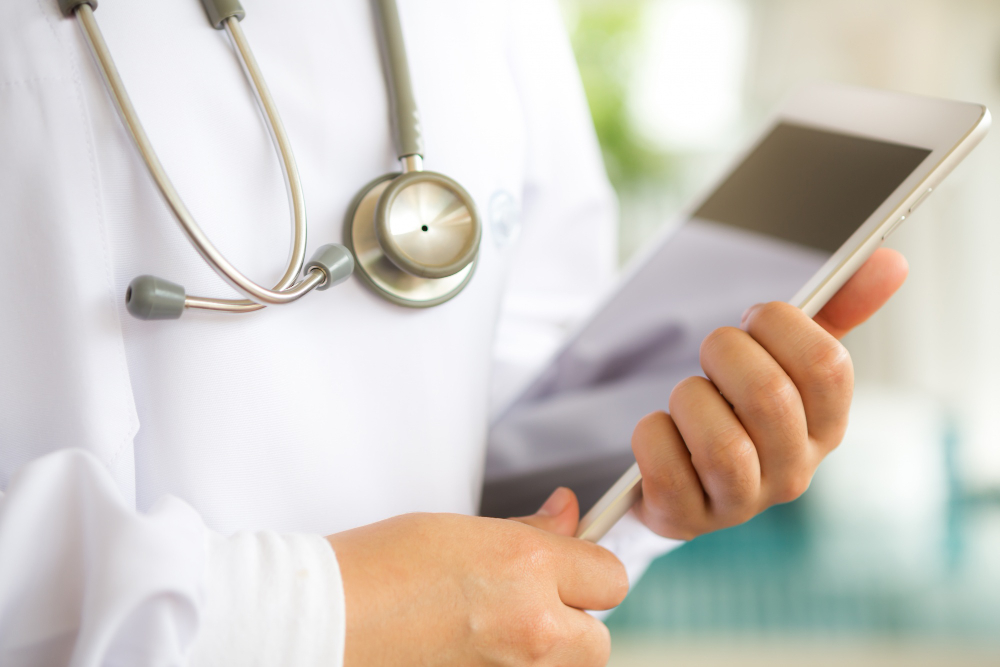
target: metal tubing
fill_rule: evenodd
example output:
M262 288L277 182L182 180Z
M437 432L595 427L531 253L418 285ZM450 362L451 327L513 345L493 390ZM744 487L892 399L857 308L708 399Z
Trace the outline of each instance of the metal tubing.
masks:
M264 306L248 301L240 301L192 296L185 296L184 308L190 308L211 310L236 313L246 312L263 308ZM313 268L306 275L300 283L296 285L296 289L302 289L302 295L322 285L327 279L326 275L320 268ZM247 307L243 305L248 303L253 307Z
M422 156L414 154L416 155L409 155L405 156L400 159L402 173L408 173L416 171L422 171L423 169Z
M245 312L259 309L266 305L286 304L296 300L322 282L308 277L294 285L304 263L306 242L306 217L301 182L288 139L273 101L236 17L227 19L225 25L235 44L246 72L257 95L278 150L290 197L293 222L293 239L289 262L284 274L272 290L255 283L234 267L209 240L191 214L175 189L158 158L140 122L89 5L81 4L76 11L87 40L124 124L130 133L154 181L189 239L206 262L232 287L245 296L248 300L212 299L188 296L191 306L233 312Z
M410 155L423 155L423 149L419 115L413 91L406 52L396 0L376 0L376 17L380 27L383 56L388 83L389 95L396 141L397 154L400 159Z

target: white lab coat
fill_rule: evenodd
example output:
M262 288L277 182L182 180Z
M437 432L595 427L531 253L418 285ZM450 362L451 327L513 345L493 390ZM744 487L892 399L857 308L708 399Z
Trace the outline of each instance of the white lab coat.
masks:
M486 222L479 264L470 286L452 302L425 311L399 308L370 293L358 279L290 305L238 316L189 311L179 322L141 322L126 315L122 297L132 277L148 272L185 285L189 294L233 295L181 235L114 112L75 21L60 17L55 0L8 2L0 29L0 479L6 497L0 504L0 664L340 664L346 612L335 557L321 536L410 511L476 512L490 416L540 354L585 313L614 275L614 204L556 4L537 0L401 0L402 21L424 131L427 168L453 176L474 196ZM177 188L218 248L251 277L274 282L283 270L290 228L281 171L247 85L224 34L210 29L198 0L156 3L102 0L96 15L150 138ZM303 175L311 248L340 239L345 208L363 183L396 168L371 8L365 0L244 1L249 16L243 25L278 104ZM656 537L632 521L605 542L636 572L675 543ZM492 199L511 195L517 217L489 215Z

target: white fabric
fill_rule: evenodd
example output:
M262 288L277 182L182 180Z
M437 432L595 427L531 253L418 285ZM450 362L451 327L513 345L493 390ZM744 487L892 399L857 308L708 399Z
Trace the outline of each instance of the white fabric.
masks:
M630 512L615 524L598 544L617 554L625 567L630 585L634 585L641 577L654 559L681 545L682 541L661 537L651 532Z
M335 556L328 540L316 535L281 535L267 531L252 533L240 533L227 538L214 533L210 535L209 594L203 609L202 625L190 658L190 667L216 667L220 665L341 666L345 634L344 593Z
M0 509L0 664L15 666L181 665L196 633L206 590L207 530L194 510L178 499L166 497L147 514L138 514L126 506L106 469L94 455L78 450L63 450L29 463L12 479Z
M133 276L149 272L185 285L189 293L224 296L233 294L188 245L152 184L113 110L75 22L58 16L55 0L10 2L0 26L0 375L0 486L29 461L69 445L91 452L111 474L126 503L152 517L166 505L224 535L246 530L323 535L412 510L474 512L478 506L493 378L515 385L538 359L516 341L559 338L613 276L614 205L556 4L538 1L401 0L401 11L427 147L426 166L461 181L484 212L495 193L510 193L521 212L519 239L510 243L487 224L477 272L467 291L446 305L427 310L405 310L374 297L357 279L289 306L238 317L192 312L177 322L139 322L125 314L122 295ZM280 170L246 82L223 34L208 29L200 3L190 0L164 4L103 0L96 15L148 132L177 188L219 248L251 277L274 281L282 270L289 226ZM364 183L394 168L384 85L368 2L246 2L244 27L285 121L302 172L310 218L310 249L339 238L346 205ZM103 580L81 566L64 582L71 587L139 596L147 579L194 592L204 583L204 535L193 529L171 541L171 558L140 559L141 520L127 521L90 484L77 498L80 513L53 504L49 516L86 537L92 525L116 521L124 535ZM138 637L150 659L136 662L109 642L92 651L93 664L170 664L189 649L196 632L210 656L236 655L237 630L193 592L190 605L160 606L161 619L125 626L110 597L97 595L72 616L79 628L101 627L106 636ZM37 596L70 600L50 559L19 559L1 574L8 580L36 581ZM0 545L63 558L62 547L37 526L15 522ZM58 476L43 477L23 507L57 494ZM341 642L343 620L330 599L331 638ZM248 567L232 571L249 586L263 575ZM30 622L36 633L54 632L47 614ZM321 578L335 589L332 557ZM88 647L83 632L65 641ZM3 588L0 605L9 610L8 588ZM238 588L235 578L218 590Z
M171 665L213 666L224 665L341 665L344 636L344 597L336 559L328 542L320 536L242 533L226 538L207 530L197 513L183 501L166 496L149 512L141 515L126 506L106 469L94 455L78 449L64 449L27 464L11 481L7 496L0 497L0 664L24 666Z

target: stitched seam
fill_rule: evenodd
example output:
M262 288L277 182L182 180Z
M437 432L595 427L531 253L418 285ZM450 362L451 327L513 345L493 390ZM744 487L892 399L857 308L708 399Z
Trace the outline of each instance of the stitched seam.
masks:
M98 167L93 139L93 130L88 107L83 96L81 74L78 66L79 58L61 39L50 16L42 5L40 0L35 1L43 14L57 42L68 57L72 72L71 80L74 85L78 105L80 109L91 170L91 180L94 190L94 201L102 252L111 311L117 325L121 339L121 348L119 352L119 370L125 383L124 387L131 387L131 381L125 358L124 339L117 307L114 284L111 274L111 265L107 243L107 227L100 187ZM125 416L125 423L129 425L126 436L113 452L108 462L109 467L114 466L126 446L133 444L132 421L134 406L129 400L129 392L122 391L122 399ZM133 471L133 493L137 495L137 490Z
M28 79L12 80L0 82L0 90L10 87L21 86L29 86L41 83L72 82L72 80L62 76L43 76Z

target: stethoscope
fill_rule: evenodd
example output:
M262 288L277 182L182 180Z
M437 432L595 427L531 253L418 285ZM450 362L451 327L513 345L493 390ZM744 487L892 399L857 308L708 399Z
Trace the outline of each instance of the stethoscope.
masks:
M255 282L233 266L208 239L172 185L141 124L94 17L98 0L57 0L64 16L76 15L121 118L162 195L196 250L245 299L223 299L187 295L182 286L155 276L141 275L132 280L124 296L128 312L139 319L176 319L188 308L240 313L295 301L313 289L324 290L346 280L357 267L362 278L376 293L397 304L410 307L430 307L451 299L467 285L475 269L482 227L473 198L455 181L441 174L422 170L423 151L419 117L412 89L396 0L375 0L401 172L384 175L369 183L353 200L344 223L344 244L323 244L306 263L307 224L301 181L287 136L274 103L239 23L246 15L238 0L202 0L212 26L229 32L274 140L289 194L293 221L292 247L287 269L271 290Z

